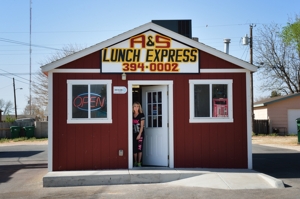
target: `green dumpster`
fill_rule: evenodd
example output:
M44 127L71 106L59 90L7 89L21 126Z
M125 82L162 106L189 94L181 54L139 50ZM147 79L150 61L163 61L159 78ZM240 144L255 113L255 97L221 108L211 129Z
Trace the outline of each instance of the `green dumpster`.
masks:
M297 118L296 120L297 124L298 136L298 144L300 144L300 118Z
M12 126L10 127L11 133L11 138L18 138L20 133L21 127L17 126Z
M27 138L35 137L34 136L34 128L36 127L32 126L27 126L22 128L25 130L25 134Z

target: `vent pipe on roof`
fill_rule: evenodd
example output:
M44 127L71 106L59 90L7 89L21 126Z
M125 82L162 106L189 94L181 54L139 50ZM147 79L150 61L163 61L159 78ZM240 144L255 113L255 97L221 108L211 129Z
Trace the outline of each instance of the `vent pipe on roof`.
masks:
M199 42L199 38L197 37L192 37L193 40Z
M231 40L232 39L224 39L224 52L227 54L229 54L229 44Z

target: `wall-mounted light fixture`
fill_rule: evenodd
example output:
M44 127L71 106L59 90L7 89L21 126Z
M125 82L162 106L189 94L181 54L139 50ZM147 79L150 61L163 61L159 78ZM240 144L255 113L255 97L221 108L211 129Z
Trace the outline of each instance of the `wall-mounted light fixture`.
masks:
M126 80L126 74L124 72L122 75L122 80Z

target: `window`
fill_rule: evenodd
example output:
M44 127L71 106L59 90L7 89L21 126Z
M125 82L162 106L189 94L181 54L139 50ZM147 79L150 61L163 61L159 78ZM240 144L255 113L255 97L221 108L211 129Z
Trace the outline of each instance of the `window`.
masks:
M190 122L192 123L223 122L233 122L232 103L232 80L189 80L190 88Z
M163 104L162 103L162 92L160 91L156 92L154 91L151 91L147 92L147 113L148 113L146 122L146 127L150 127L155 128L162 127L162 115L163 117L162 108Z
M68 90L68 97L67 101L68 105L68 116L67 123L112 123L111 112L111 80L67 80Z

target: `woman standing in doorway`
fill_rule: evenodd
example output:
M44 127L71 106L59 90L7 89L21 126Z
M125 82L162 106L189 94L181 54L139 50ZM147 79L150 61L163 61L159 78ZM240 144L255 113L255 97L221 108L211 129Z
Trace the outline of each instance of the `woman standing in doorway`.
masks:
M144 132L145 116L142 110L141 104L138 102L134 102L133 105L133 147L134 161L134 166L141 167L142 152L143 146Z

